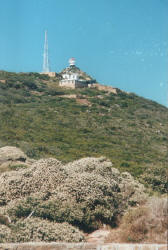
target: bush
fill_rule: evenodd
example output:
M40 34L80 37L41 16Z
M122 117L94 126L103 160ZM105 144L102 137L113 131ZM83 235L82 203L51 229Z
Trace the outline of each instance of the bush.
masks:
M25 86L32 90L36 90L38 88L36 84L34 82L28 81L24 81L23 84Z
M98 229L101 224L109 224L115 226L118 215L123 213L127 207L140 203L144 200L145 196L144 191L144 187L133 179L131 175L127 173L120 174L117 169L112 168L112 163L105 158L101 157L102 158L86 158L64 165L55 159L43 159L35 162L32 167L15 173L13 171L0 176L0 195L7 200L13 200L15 201L8 211L11 218L16 221L21 218L26 218L34 210L33 216L49 220L55 222L66 222L87 232Z
M143 183L152 188L152 190L162 193L167 193L168 189L168 172L166 168L158 166L149 166L146 170L144 174L141 177Z
M37 218L28 218L30 219L22 220L18 221L17 223L10 226L10 228L0 225L0 241L1 243L16 242L28 242L33 241L37 242L41 241L50 242L55 241L55 242L59 241L68 242L79 242L84 241L84 234L74 227L70 225L67 223L53 223L46 220L42 220Z
M5 243L10 241L11 237L11 232L10 228L5 225L1 225L0 223L0 243Z
M166 243L167 234L166 231L168 226L167 215L167 199L165 198L159 198L153 197L143 206L141 206L137 208L133 208L128 211L123 217L122 220L122 224L121 228L122 228L121 238L123 242L140 242L145 241L155 243Z

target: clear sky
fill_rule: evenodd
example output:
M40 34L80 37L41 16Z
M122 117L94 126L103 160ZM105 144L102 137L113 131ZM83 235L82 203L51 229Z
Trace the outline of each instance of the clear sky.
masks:
M135 93L139 95L156 101L166 106L167 105L168 91L168 0L0 0L0 69L3 70L21 72L38 72L42 71L44 36L44 30L48 30L50 70L58 72L67 66L68 57L75 57L77 62L77 66L95 78L101 83L114 86L126 91Z

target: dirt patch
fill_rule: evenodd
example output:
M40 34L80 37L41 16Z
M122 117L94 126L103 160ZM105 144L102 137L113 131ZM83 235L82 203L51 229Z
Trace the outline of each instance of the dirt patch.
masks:
M107 238L110 232L109 230L101 229L99 230L97 230L93 232L92 233L87 235L86 238L86 242L91 243L100 243L98 244L102 243L101 244L106 242L106 238Z
M76 99L77 103L78 103L82 105L92 106L91 105L91 103L86 99L80 99L78 98Z
M44 93L45 92L32 91L30 91L32 95L38 96L42 96Z
M59 97L72 99L76 99L77 97L77 95L75 94L72 94L68 95L59 95Z
M121 229L119 228L113 228L115 229L110 229L109 233L106 238L105 241L105 243L113 243L111 242L116 243L122 243L121 236Z

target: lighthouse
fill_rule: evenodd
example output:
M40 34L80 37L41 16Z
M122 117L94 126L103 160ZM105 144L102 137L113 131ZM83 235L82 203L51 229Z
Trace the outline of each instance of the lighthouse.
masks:
M64 87L71 88L76 89L74 88L79 88L88 87L88 83L84 80L80 79L80 75L79 70L78 68L74 67L76 62L74 57L73 57L71 58L70 58L68 62L69 62L69 67L67 67L62 75L62 79L59 82L59 86Z

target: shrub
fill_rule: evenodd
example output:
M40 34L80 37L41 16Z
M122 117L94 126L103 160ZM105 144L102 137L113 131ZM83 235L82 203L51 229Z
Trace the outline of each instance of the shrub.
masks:
M126 212L122 219L122 227L121 225L122 230L121 237L122 241L127 242L139 242L146 241L154 243L166 243L166 235L167 235L166 231L168 226L167 215L167 199L165 198L160 198L154 197L150 199L149 200L145 205L130 209L128 212Z
M122 220L123 226L122 224L122 229L123 229L121 237L124 242L140 242L144 240L147 232L148 232L148 229L146 224L145 221L148 214L148 212L146 208L144 207L140 207L138 208L134 208L128 211L124 216Z
M162 193L167 193L168 187L168 172L166 168L158 166L150 166L146 169L145 173L142 174L141 178L143 183L148 185L148 186L152 188L152 190Z
M79 242L84 241L84 234L74 227L70 225L67 223L56 223L50 222L46 220L42 220L37 218L28 218L30 219L22 220L18 221L17 223L10 226L10 228L0 225L0 242L4 243L11 242L24 242L37 241L35 242L44 241L49 242L53 241L74 242Z
M5 225L1 225L0 223L0 243L5 243L10 241L11 237L11 232L10 228Z
M142 185L135 181L131 175L127 173L120 174L117 169L112 168L112 163L105 158L101 157L102 158L86 158L64 165L56 159L44 159L37 161L29 168L21 171L5 173L6 174L0 176L0 195L8 201L12 199L15 201L12 206L9 207L8 212L11 218L16 221L20 218L26 218L34 210L33 216L49 220L55 222L66 222L88 232L99 228L100 224L106 224L115 225L118 215L123 213L127 207L141 202L145 198L143 185Z
M36 84L34 82L30 81L24 81L23 84L25 86L32 90L34 90L38 88Z

